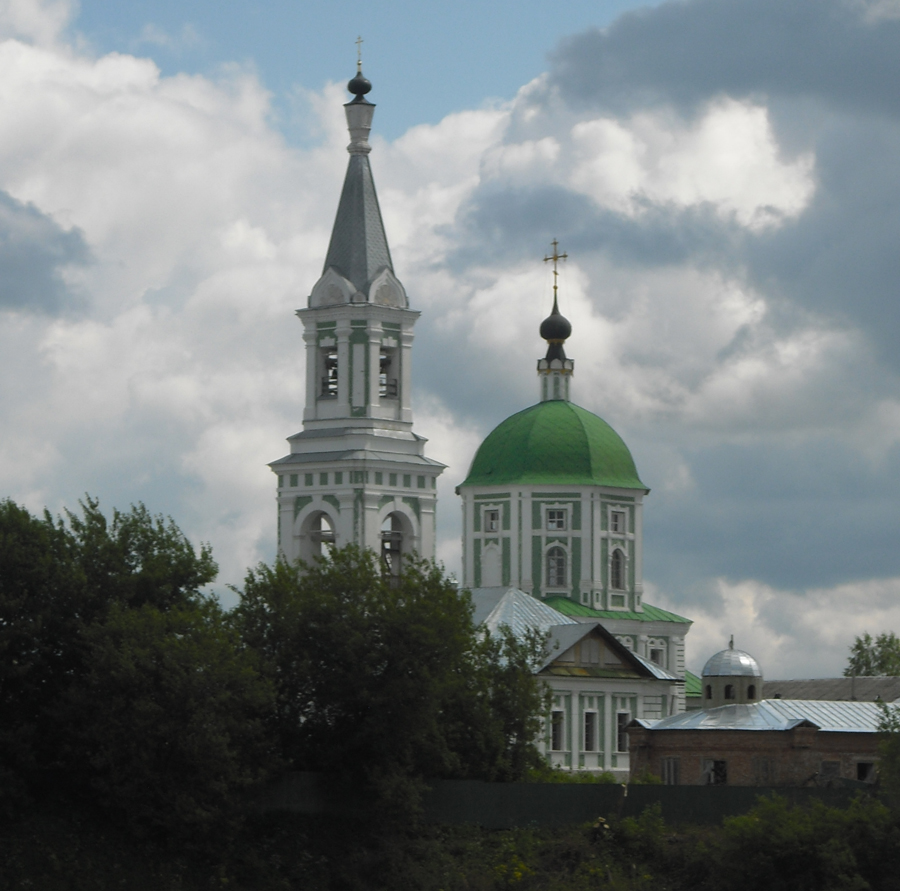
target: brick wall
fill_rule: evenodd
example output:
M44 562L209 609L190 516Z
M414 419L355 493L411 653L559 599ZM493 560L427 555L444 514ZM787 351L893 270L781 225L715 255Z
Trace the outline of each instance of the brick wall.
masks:
M772 786L794 786L840 778L857 780L865 769L858 766L877 762L877 734L869 732L824 732L808 726L800 726L788 731L690 730L655 731L633 726L629 728L631 776L635 777L647 772L660 776L669 775L669 781L676 779L679 785L707 785L711 780L711 762L725 762L725 784L741 786L763 785Z

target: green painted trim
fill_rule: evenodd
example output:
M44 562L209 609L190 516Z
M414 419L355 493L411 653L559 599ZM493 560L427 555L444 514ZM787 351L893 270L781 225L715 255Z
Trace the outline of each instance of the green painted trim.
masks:
M421 521L420 510L420 499L417 497L403 497L402 502L410 506L413 510L416 516L417 520Z
M502 527L503 531L509 531L511 522L511 512L510 503L507 501L501 505L502 513Z
M484 500L489 501L500 500L505 498L507 499L511 497L510 492L505 492L501 493L497 493L486 495L480 495L478 494L474 495L474 500Z
M581 531L581 509L582 505L580 500L577 500L572 503L572 520L571 527L573 531Z
M388 504L394 502L394 496L390 495L384 495L379 499L378 506L379 510Z
M502 552L502 584L508 587L511 583L511 543L509 537L504 537L501 542Z
M333 330L336 329L337 321L321 321L317 323L317 331Z
M543 571L543 554L542 541L540 536L532 536L532 576L535 593L542 591L544 586Z
M333 495L323 495L323 501L330 504L334 507L338 514L340 513L340 503L337 497Z
M482 548L482 543L480 539L476 539L474 542L474 550L473 554L474 562L475 587L480 587L482 580L481 552Z
M301 511L314 500L312 496L296 496L294 502L294 521Z
M367 320L363 319L364 320L351 320L351 329L365 329L368 324ZM351 335L356 333L354 330Z
M399 332L402 331L402 327L400 323L383 322L382 325L383 330L395 332Z
M571 543L571 570L572 592L574 597L578 598L578 593L580 589L582 578L581 566L582 548L582 541L580 537L573 537Z

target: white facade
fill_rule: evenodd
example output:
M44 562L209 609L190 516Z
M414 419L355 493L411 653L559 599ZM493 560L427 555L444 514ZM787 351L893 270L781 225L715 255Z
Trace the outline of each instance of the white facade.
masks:
M348 86L358 97L345 106L351 136L350 159L323 274L311 291L307 307L297 312L303 324L306 355L306 400L302 431L289 438L290 454L270 464L278 479L278 539L280 556L289 561L309 561L322 554L323 546L353 544L379 552L397 572L403 555L414 554L433 559L435 551L436 479L445 466L424 456L425 440L412 431L411 384L413 327L419 313L408 308L407 294L393 271L367 155L371 148L367 140L375 107L363 98L370 87L360 73Z

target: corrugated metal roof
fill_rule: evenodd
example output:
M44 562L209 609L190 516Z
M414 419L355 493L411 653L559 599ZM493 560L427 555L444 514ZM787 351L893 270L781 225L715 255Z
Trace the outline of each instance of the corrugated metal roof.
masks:
M693 624L691 620L647 603L642 604L643 612L637 612L617 610L596 610L563 596L553 595L544 601L560 612L570 616L597 620L608 619L631 620L646 622L660 621Z
M501 625L507 625L517 637L523 636L528 630L536 628L545 632L554 626L572 625L579 626L576 621L560 613L545 603L514 587L470 588L473 603L475 608L473 617L476 625L483 625L495 634Z
M876 732L881 713L876 704L867 702L824 702L804 700L764 700L759 703L727 705L716 708L686 712L653 722L646 721L641 723L655 730L719 730L780 731L789 730L804 722L814 725L824 732Z
M833 678L782 680L765 680L763 691L765 698L841 701L875 701L879 699L885 702L893 702L900 699L900 677L864 677L848 678Z

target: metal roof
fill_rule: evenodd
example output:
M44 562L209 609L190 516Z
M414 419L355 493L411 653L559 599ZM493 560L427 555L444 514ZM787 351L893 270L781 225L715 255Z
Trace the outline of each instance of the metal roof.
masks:
M758 663L751 655L743 651L729 647L713 655L707 662L702 671L702 677L744 676L749 677L762 677L762 672Z
M360 291L365 292L367 287L379 272L386 268L393 272L392 263L368 158L367 154L353 153L350 157L323 271L333 267Z
M805 723L816 727L823 732L877 732L881 712L877 705L869 702L826 702L803 700L764 700L756 703L727 705L716 708L686 712L656 721L641 721L642 725L654 730L710 730L785 731Z
M632 652L631 655L653 674L655 678L660 679L677 681L680 680L678 677L651 660L646 659L637 654Z
M494 634L502 624L508 626L515 636L521 637L530 629L538 629L544 633L554 626L571 625L581 627L576 621L560 613L543 602L514 587L488 587L470 589L472 600L475 608L473 618L476 625L483 625Z
M668 622L692 624L692 620L644 602L641 612L618 610L597 610L579 603L564 596L555 595L545 598L545 602L560 612L583 621L610 619L639 621L644 622Z
M837 701L875 701L879 699L885 702L893 702L900 699L900 677L843 677L835 678L780 680L764 680L763 696L767 698Z
M650 491L640 480L629 448L608 423L589 411L564 400L552 400L536 404L507 418L488 435L477 451L466 479L460 486L482 486L514 484L595 485Z

